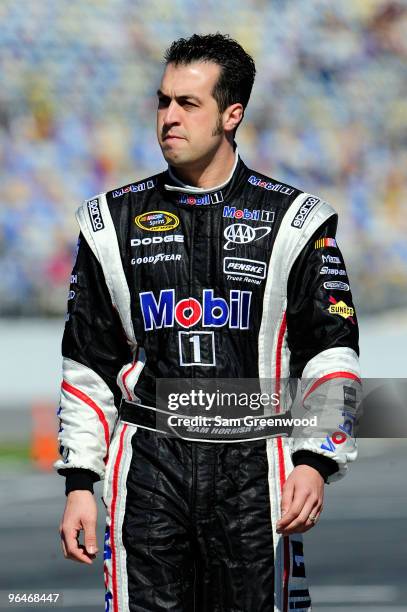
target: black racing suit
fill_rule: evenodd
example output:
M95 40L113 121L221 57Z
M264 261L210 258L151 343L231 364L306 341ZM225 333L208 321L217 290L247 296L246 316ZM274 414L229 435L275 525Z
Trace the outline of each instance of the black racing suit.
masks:
M63 345L65 367L60 435L62 459L55 466L66 478L66 494L75 489L93 490L93 482L103 477L104 464L108 465L104 496L109 515L105 540L106 609L139 611L180 610L259 612L282 609L293 601L297 610L309 610L309 594L306 588L288 589L286 576L280 605L276 600L274 565L277 552L273 547L272 498L270 491L270 458L265 440L230 443L195 442L159 436L156 432L115 421L122 396L154 407L157 378L259 378L259 335L268 331L264 319L265 287L273 268L273 248L285 215L299 202L303 192L252 171L239 158L229 181L219 188L202 193L180 186L168 171L132 185L106 193L106 201L116 234L120 258L130 295L130 316L138 348L129 341L102 264L82 233L72 275ZM289 355L289 376L300 378L307 364L314 363L326 350L331 357L343 350L358 354L357 322L343 259L335 240L337 216L331 213L307 240L289 271L285 312L279 340ZM297 446L291 457L293 464L310 464L328 481L340 469L334 442L328 440L331 453L320 444ZM94 233L107 230L98 195L84 207ZM301 543L292 542L290 577L305 578ZM301 228L315 203L309 199L290 225ZM342 316L329 305L345 302L348 316ZM143 364L138 369L140 346L144 352ZM341 363L332 370L343 370Z

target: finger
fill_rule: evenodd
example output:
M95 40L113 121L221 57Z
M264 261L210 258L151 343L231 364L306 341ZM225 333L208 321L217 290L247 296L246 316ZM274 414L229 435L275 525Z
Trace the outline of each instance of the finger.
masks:
M291 505L294 495L294 485L290 479L284 484L282 492L281 503L281 513L282 515L286 513Z
M286 520L287 515L290 511L294 495L294 486L291 481L287 481L283 488L281 502L281 517L277 523L277 529L282 522Z
M85 563L92 563L91 558L94 558L94 555L92 556L87 553L84 546L79 544L79 530L75 530L68 533L65 532L65 543L67 554L69 559Z
M306 529L303 531L307 531L312 528L315 527L321 516L323 508L322 504L319 504L313 509L307 519L306 525ZM313 517L314 520L310 520L312 519L309 517Z
M93 559L95 559L95 555L88 555L83 545L79 545L76 551L72 553L68 553L68 554L67 558L74 561L87 564L91 564L93 563Z
M284 534L286 535L294 533L303 533L307 531L313 527L315 523L309 519L310 516L317 517L319 516L321 505L317 499L317 501L310 499L304 504L303 510L299 514L297 518L292 521L285 529Z
M86 550L84 545L79 545L76 553L70 557L73 560L82 563L91 565L96 557L96 554L91 555L90 556Z
M84 523L84 540L85 548L89 555L93 555L100 551L99 550L97 545L96 530L96 523L92 521L88 523Z
M297 492L294 497L290 506L282 518L278 521L277 526L277 530L281 530L284 529L296 519L302 510L307 499L307 495L303 492Z
M61 545L64 556L66 559L68 556L68 555L64 539L64 536L62 532L60 535L60 537Z

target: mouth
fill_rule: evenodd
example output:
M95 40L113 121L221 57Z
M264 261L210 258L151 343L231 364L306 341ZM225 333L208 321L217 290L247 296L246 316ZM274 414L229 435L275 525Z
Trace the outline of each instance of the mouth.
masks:
M182 140L185 138L179 136L173 135L168 135L163 138L163 141Z

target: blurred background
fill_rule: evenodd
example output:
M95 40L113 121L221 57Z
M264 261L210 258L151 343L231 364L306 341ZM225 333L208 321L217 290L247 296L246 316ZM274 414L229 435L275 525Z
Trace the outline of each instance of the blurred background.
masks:
M65 608L101 609L103 597L101 565L88 568L62 560L56 528L64 505L63 481L48 471L55 456L56 409L60 376L59 350L70 273L78 230L73 214L83 199L163 170L164 165L155 137L156 90L161 76L163 51L176 37L219 31L235 37L255 58L258 74L245 119L236 136L241 156L250 167L327 199L340 213L338 241L344 253L361 324L362 367L365 377L405 378L405 349L407 342L407 2L400 0L248 0L240 5L231 0L86 0L0 0L0 321L1 353L0 405L0 534L6 554L2 554L0 577L0 610L6 589L65 588ZM306 537L311 541L309 569L317 612L363 609L370 612L407 610L405 583L406 555L398 540L406 518L406 446L403 440L361 440L361 459L343 483L327 488L326 520ZM374 542L380 540L381 557Z
M162 170L164 165L155 137L156 90L162 71L162 54L173 39L195 32L229 31L255 58L258 74L244 123L239 130L237 139L243 159L253 168L324 197L340 211L340 239L357 289L360 313L370 313L405 304L407 279L407 217L404 210L407 197L407 77L407 3L378 0L345 0L334 4L328 0L250 0L237 9L234 0L178 0L170 3L142 0L43 0L25 1L1 0L0 5L0 103L1 215L0 219L1 315L60 316L65 308L66 287L77 231L73 213L83 199Z

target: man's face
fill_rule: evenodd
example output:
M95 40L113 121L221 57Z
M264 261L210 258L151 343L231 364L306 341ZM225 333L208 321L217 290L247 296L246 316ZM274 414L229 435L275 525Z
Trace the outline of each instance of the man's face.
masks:
M219 112L218 105L212 94L213 89L219 77L221 69L215 62L195 62L187 65L181 65L168 64L165 69L158 92L157 129L157 137L165 159L171 165L175 167L185 167L192 166L211 157L219 146L223 138L222 117Z

